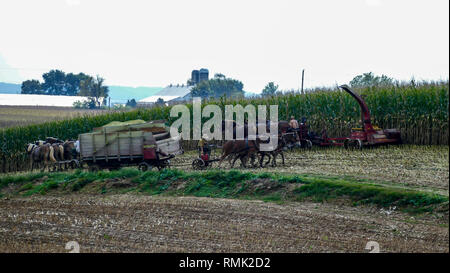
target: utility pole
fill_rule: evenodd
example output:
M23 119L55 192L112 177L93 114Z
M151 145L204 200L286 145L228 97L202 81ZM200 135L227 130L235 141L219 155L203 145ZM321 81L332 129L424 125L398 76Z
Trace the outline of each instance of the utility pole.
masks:
M304 69L302 70L302 74L301 89L301 94L304 94L304 88L303 90L304 82Z

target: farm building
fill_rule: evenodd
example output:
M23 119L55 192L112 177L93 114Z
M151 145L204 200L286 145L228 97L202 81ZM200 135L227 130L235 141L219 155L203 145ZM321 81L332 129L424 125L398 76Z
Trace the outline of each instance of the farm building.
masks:
M209 73L208 69L203 68L199 70L193 70L191 74L191 81L193 85L200 83L201 81L208 80L209 78Z
M89 98L80 96L64 96L46 95L24 94L0 94L0 105L17 106L51 106L68 107L72 107L74 102L79 101L85 101Z
M181 85L170 85L153 95L138 101L138 105L141 106L149 105L153 104L160 98L164 100L164 102L180 101L189 100L190 98L190 93L193 86Z
M179 84L175 85L170 85L164 88L157 93L153 95L138 101L138 106L145 106L154 104L159 98L163 99L165 103L178 103L190 100L192 99L191 91L193 87L197 84L201 82L209 79L209 71L210 70L203 68L199 70L193 70L191 73L191 77L189 85Z

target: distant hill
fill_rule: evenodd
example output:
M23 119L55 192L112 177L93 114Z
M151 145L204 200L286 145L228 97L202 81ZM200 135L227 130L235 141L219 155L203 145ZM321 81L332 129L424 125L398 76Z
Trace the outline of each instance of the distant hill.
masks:
M109 95L111 98L111 103L125 103L129 100L133 99L133 98L137 101L142 99L153 95L162 90L162 87L138 87L116 86L109 86ZM21 84L16 84L0 82L0 94L20 94L21 90Z
M21 90L21 84L16 84L0 82L0 93L5 94L20 94Z

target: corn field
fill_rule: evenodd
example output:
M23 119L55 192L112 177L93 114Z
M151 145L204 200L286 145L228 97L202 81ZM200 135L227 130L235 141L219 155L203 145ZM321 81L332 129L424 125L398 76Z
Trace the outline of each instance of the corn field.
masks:
M403 143L426 145L448 145L449 131L448 125L449 103L449 86L447 82L429 83L425 82L418 84L414 82L390 87L377 87L355 90L363 96L371 112L372 123L382 128L397 128L401 130ZM302 116L307 117L311 131L319 132L326 127L329 137L348 136L352 127L359 127L360 113L359 104L348 94L336 89L319 91L302 94L293 92L286 94L262 98L222 99L206 101L210 104L217 104L223 109L226 104L257 105L278 105L279 120L286 119L293 114L298 120ZM48 122L40 124L5 129L0 131L0 171L5 172L26 170L28 166L25 145L39 139L44 139L49 136L57 137L61 139L76 139L78 134L87 132L112 121L123 121L137 119L150 120L165 119L172 123L176 118L169 118L170 107L156 107L148 109L141 109L125 112L111 112L103 115L91 116L85 116L59 121ZM192 104L186 105L192 110Z

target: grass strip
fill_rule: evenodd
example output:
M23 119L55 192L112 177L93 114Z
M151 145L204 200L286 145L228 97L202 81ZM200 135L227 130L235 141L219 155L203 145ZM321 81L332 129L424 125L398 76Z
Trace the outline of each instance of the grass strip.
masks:
M55 194L78 192L100 194L131 192L153 195L160 194L178 196L191 196L221 198L255 199L273 202L296 201L311 200L315 202L322 202L336 200L345 200L354 205L370 204L382 207L394 206L413 212L433 211L433 206L447 202L450 198L442 195L357 181L340 177L329 177L309 175L284 175L273 173L260 173L256 174L237 170L226 171L220 170L214 170L202 172L192 172L168 169L159 172L155 171L142 172L132 168L125 168L115 171L107 171L89 172L78 170L71 173L33 173L22 175L11 175L0 177L0 196L6 196L5 189L10 188L16 189L9 195L28 196L35 194L46 194L55 190ZM125 186L117 187L119 181L128 181ZM91 188L86 186L93 184Z

